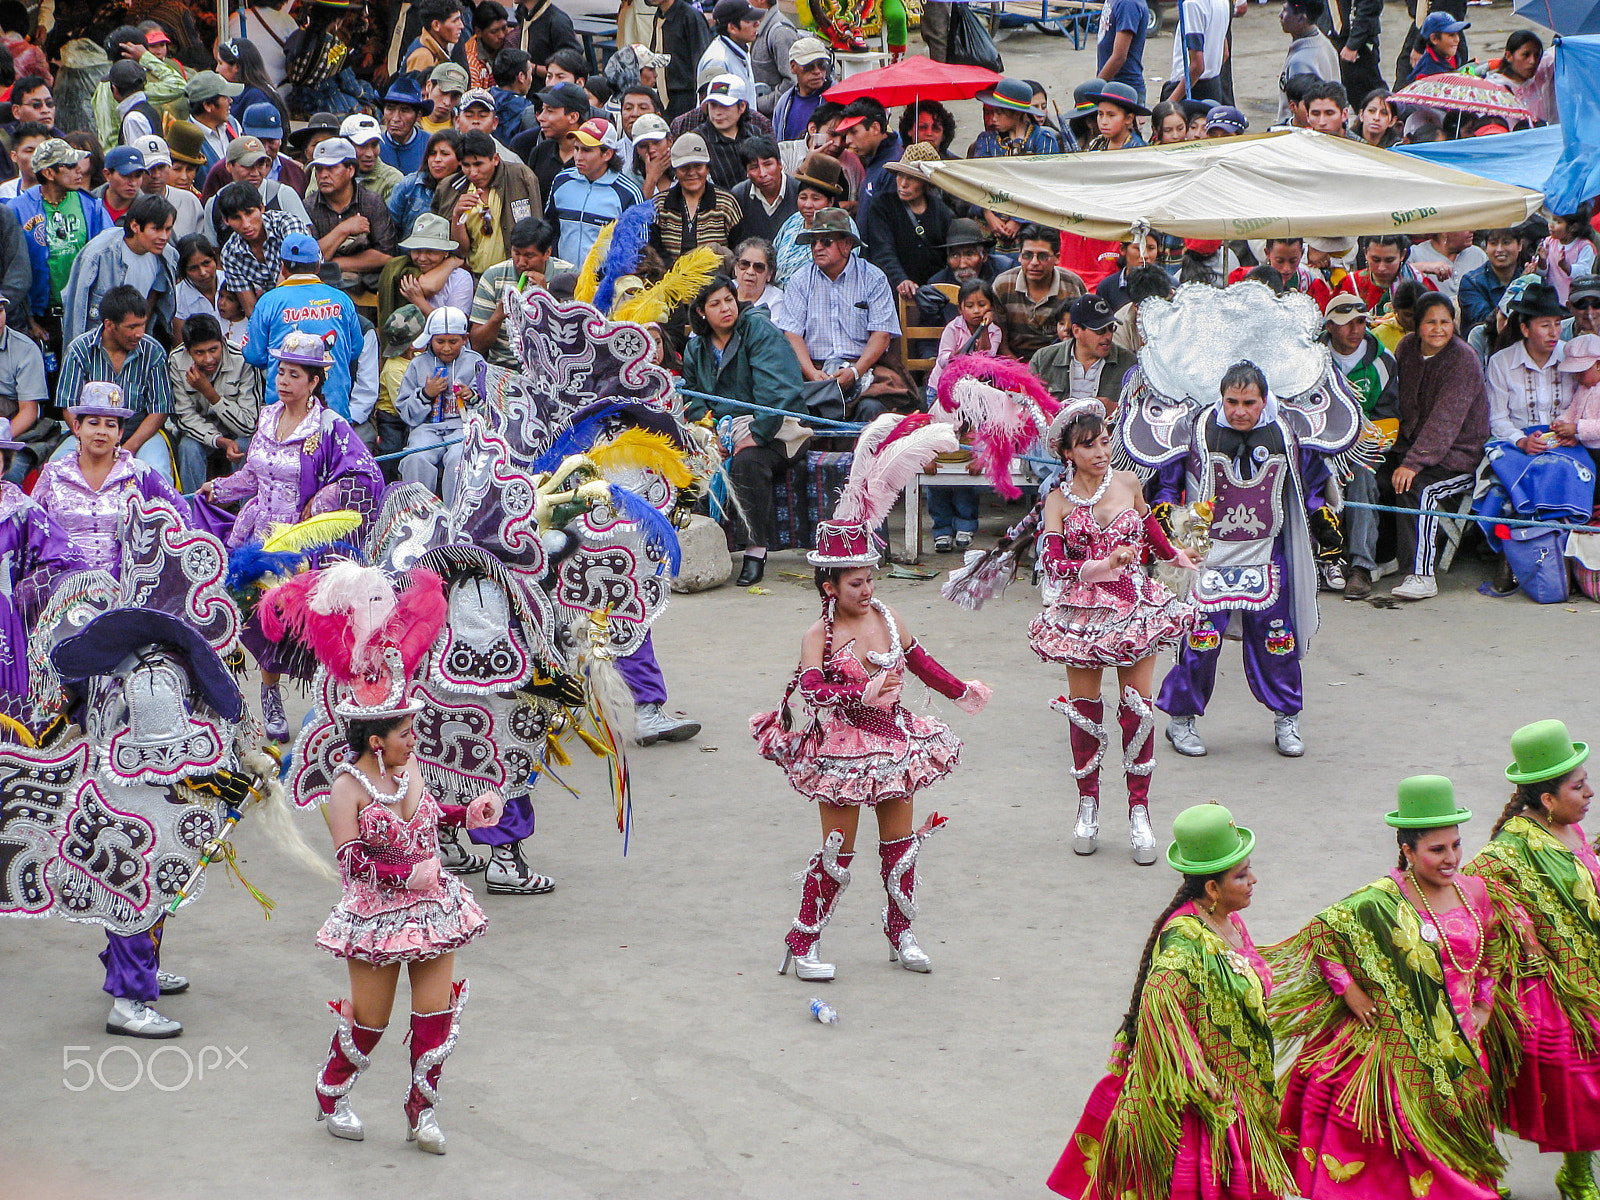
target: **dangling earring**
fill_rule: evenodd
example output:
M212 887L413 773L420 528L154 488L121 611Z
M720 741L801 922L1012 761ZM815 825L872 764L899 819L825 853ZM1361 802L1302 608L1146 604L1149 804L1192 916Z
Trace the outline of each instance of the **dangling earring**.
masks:
M1206 909L1208 916L1214 916L1217 904L1214 900Z
M387 779L386 763L382 745L380 744L373 749L378 762L380 778Z

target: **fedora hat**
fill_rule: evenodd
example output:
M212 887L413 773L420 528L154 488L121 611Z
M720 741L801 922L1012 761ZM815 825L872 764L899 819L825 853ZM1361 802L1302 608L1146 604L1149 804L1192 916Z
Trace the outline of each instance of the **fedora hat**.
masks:
M1139 102L1137 93L1130 85L1117 81L1103 82L1093 96L1099 102L1110 103L1119 107L1130 113L1138 115L1150 115L1151 110Z
M1565 318L1568 314L1566 307L1562 304L1555 288L1547 283L1541 281L1529 284L1511 306L1511 312L1530 318L1553 317Z
M814 151L807 155L794 177L798 184L813 188L839 200L848 197L848 186L842 166L838 160L824 153Z
M1472 813L1458 806L1451 780L1440 775L1421 775L1402 780L1397 789L1398 808L1384 818L1387 824L1396 828L1434 829L1458 825L1472 817Z
M991 88L976 97L984 106L1018 112L1037 117L1043 115L1033 104L1033 90L1030 84L1023 80L1005 76Z
M938 247L947 250L967 246L989 246L993 240L976 220L964 217L952 220L948 228L947 239Z
M1511 735L1511 746L1515 761L1505 769L1505 777L1517 785L1556 779L1567 774L1585 761L1589 752L1586 743L1573 741L1565 724L1559 720L1547 719L1524 726Z
M849 238L857 245L861 244L861 239L854 229L852 220L843 209L831 207L816 212L810 229L803 229L796 237L796 242L809 243L820 237L844 236Z
M1185 875L1211 875L1228 869L1240 863L1252 853L1256 839L1252 830L1237 826L1230 811L1219 804L1207 803L1190 807L1179 813L1173 823L1174 840L1166 852L1169 865Z

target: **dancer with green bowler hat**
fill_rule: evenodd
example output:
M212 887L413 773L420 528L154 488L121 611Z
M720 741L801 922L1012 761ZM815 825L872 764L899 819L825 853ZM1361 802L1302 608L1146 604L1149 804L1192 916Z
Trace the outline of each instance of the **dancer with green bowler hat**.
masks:
M1423 774L1400 782L1397 808L1384 819L1396 832L1401 855L1397 869L1319 913L1294 937L1264 952L1281 985L1269 1000L1274 1032L1281 1047L1299 1046L1287 1079L1280 1129L1299 1143L1293 1191L1306 1199L1392 1200L1409 1196L1437 1200L1496 1200L1494 1181L1505 1168L1492 1132L1488 1074L1480 1046L1492 1011L1500 929L1483 880L1458 874L1461 857L1459 825L1472 815L1456 803L1452 782L1443 776Z
M1544 720L1519 728L1510 738L1514 760L1504 774L1517 787L1486 845L1463 871L1486 882L1489 898L1504 926L1527 931L1517 956L1503 963L1498 986L1515 1026L1490 1039L1490 1061L1506 1069L1495 1071L1497 1123L1546 1151L1565 1155L1554 1182L1563 1200L1600 1200L1592 1169L1592 1154L1600 1148L1600 860L1580 825L1594 795L1585 767L1589 746L1571 740L1567 726L1558 720Z
M1107 1074L1093 1090L1072 1137L1047 1183L1063 1196L1123 1200L1261 1200L1283 1196L1294 1184L1286 1158L1289 1143L1277 1132L1278 1096L1274 1080L1274 1045L1265 1005L1273 980L1239 913L1250 905L1255 881L1250 862L1256 835L1236 825L1228 808L1204 803L1179 813L1166 859L1184 881L1156 922L1142 955L1132 1003L1115 1040Z

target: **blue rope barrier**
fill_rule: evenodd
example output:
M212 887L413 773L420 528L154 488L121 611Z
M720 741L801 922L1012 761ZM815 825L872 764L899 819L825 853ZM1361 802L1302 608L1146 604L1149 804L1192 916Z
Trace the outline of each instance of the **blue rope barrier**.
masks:
M459 444L464 441L464 437L459 437L429 446L409 448L393 453L374 457L375 462L383 462L397 460L412 454Z
M817 417L807 413L797 413L792 411L704 393L680 387L679 391L683 396L716 404L729 405L753 412L797 418L800 422L850 433L857 433L866 428L865 423L845 422Z

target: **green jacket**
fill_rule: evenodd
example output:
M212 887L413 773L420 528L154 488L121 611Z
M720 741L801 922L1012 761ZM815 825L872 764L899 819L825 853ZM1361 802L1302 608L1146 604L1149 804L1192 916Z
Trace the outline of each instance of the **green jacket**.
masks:
M783 410L802 416L806 414L802 376L792 348L785 335L774 326L765 310L750 308L741 313L719 364L709 341L697 335L690 339L683 355L683 378L686 389ZM717 417L753 415L751 435L759 444L771 443L784 419L776 414L754 414L733 405L716 405L686 396L686 416L695 421L710 411Z
M176 66L147 50L138 61L146 72L145 94L150 104L161 111L186 94L186 80ZM109 81L103 81L97 85L93 94L92 104L97 134L104 149L108 150L120 144L121 123L117 103L112 96ZM182 115L186 115L187 108L185 104Z

